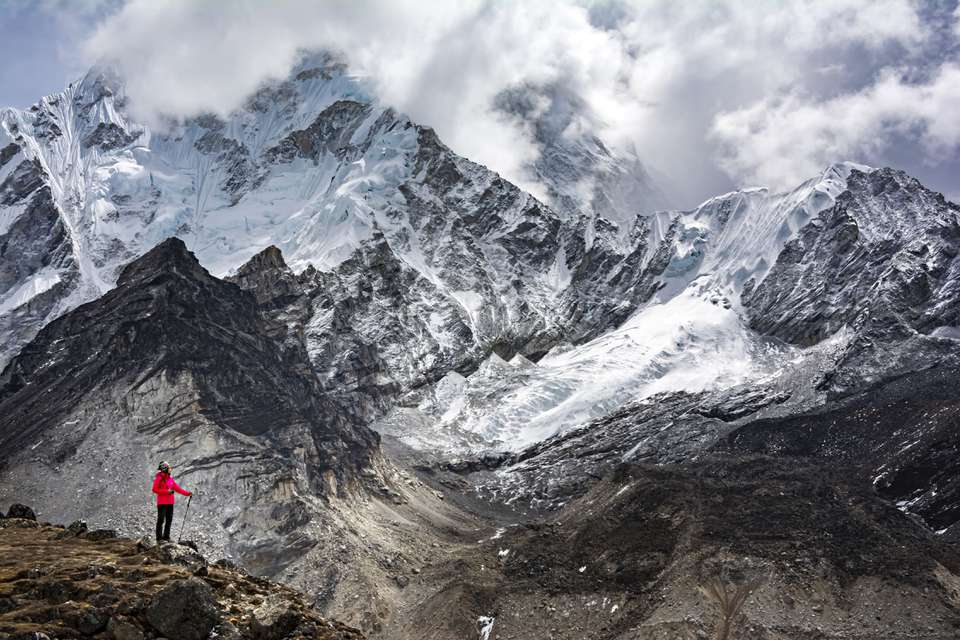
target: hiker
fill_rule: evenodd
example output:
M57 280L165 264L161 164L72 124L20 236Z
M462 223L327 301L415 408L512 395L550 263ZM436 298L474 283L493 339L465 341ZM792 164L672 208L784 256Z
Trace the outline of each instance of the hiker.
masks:
M170 532L173 516L175 493L191 497L192 493L181 488L173 479L171 475L171 468L167 462L160 462L153 486L153 493L157 494L157 509L156 538L157 542L170 540Z

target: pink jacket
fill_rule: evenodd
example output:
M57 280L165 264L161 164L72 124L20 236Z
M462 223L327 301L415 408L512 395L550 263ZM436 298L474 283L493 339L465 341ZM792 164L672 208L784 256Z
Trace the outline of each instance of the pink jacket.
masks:
M183 489L173 480L172 476L162 472L158 472L153 483L153 493L157 494L156 505L170 505L174 504L174 491L183 495L190 496L191 493Z

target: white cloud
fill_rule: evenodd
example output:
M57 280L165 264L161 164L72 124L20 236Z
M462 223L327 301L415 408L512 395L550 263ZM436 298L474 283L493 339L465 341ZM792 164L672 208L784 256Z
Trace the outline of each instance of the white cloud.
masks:
M893 141L911 139L922 145L930 159L944 158L956 153L960 142L960 65L946 64L927 82L912 83L894 72L886 72L872 85L858 92L825 100L811 100L795 94L764 100L740 109L718 115L714 123L713 136L722 146L721 164L733 174L767 185L787 188L812 175L826 164L841 158L850 158L867 162L883 153Z
M370 75L383 99L436 130L453 149L523 183L526 167L538 152L526 126L493 109L493 100L502 90L522 84L559 85L583 99L587 108L577 124L601 136L608 145L636 148L641 158L682 187L684 205L728 186L731 175L737 180L759 175L755 167L778 158L759 159L762 151L778 152L787 145L767 141L748 154L731 154L727 144L742 126L804 104L828 104L839 97L861 95L883 69L909 60L926 65L928 30L911 0L783 0L760 11L755 4L734 0L703 2L578 1L574 0L479 1L369 0L334 2L232 0L226 2L132 0L103 24L87 45L91 57L114 59L127 74L132 103L146 116L229 111L265 79L284 76L300 49L323 48L341 51L355 71ZM783 176L806 167L798 162L770 175ZM714 141L719 139L723 163L718 165ZM822 154L844 146L823 144Z
M52 15L57 16L64 13L73 16L93 16L107 13L119 7L123 0L5 0L4 9L14 12L29 10L35 10L44 11Z

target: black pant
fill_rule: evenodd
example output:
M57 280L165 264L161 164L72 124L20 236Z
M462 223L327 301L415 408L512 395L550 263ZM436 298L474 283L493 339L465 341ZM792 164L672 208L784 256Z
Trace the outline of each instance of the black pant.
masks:
M156 540L170 540L170 532L173 516L174 504L157 505Z

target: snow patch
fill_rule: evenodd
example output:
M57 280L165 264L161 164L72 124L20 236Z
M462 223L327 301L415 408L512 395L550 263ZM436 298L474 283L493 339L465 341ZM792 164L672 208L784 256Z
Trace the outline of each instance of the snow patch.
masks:
M5 297L0 299L0 314L9 312L25 304L37 296L49 290L62 281L55 268L47 266L37 272Z
M960 327L948 326L939 326L932 331L930 335L934 337L956 340L960 340Z
M479 616L477 621L479 636L479 640L490 640L495 624L495 617L489 616Z

